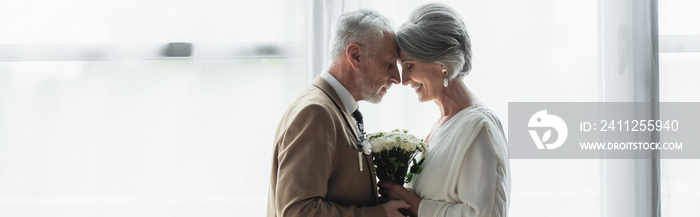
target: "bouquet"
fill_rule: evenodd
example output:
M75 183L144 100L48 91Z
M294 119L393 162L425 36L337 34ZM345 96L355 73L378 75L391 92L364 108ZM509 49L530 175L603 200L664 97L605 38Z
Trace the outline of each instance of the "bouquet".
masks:
M402 185L412 180L414 174L419 174L422 170L423 159L417 162L416 157L417 153L424 151L426 149L426 145L423 139L417 139L414 135L410 134L405 130L397 130L389 132L383 132L371 133L367 135L369 145L374 157L373 162L375 166L375 170L378 178L383 181L390 181ZM409 172L409 164L412 163L412 165Z

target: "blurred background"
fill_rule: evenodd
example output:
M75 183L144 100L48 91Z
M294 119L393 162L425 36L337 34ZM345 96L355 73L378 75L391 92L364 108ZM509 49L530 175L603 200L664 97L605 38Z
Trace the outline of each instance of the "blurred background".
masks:
M375 1L267 0L245 1L204 0L27 0L0 2L0 216L265 216L274 131L286 107L327 65L327 49L332 25L339 14L359 8L372 8L392 19L396 28L404 22L412 9L428 1ZM446 0L465 20L473 47L473 70L464 81L508 126L508 102L597 102L601 101L700 102L700 2L693 0L572 0L498 1ZM511 159L512 178L510 216L700 216L700 161L695 159L672 160ZM411 88L394 85L380 104L360 103L368 132L404 129L424 138L440 114L433 102L419 103Z

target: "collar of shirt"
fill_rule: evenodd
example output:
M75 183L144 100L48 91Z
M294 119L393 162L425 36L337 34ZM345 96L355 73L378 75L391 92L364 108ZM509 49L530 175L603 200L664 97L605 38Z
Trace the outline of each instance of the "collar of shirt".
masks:
M352 113L357 110L359 106L349 91L332 75L328 71L323 71L320 75L320 77L327 81L339 96L345 108L348 113Z

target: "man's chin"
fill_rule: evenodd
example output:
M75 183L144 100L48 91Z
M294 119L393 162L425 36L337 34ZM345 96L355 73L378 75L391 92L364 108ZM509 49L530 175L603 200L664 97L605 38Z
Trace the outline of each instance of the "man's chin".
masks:
M382 99L387 92L388 88L385 86L383 86L376 92L370 94L370 93L365 94L363 98L364 98L364 101L375 104L381 103Z
M365 101L366 101L373 104L377 104L381 102L384 94L378 93L367 97L365 97Z

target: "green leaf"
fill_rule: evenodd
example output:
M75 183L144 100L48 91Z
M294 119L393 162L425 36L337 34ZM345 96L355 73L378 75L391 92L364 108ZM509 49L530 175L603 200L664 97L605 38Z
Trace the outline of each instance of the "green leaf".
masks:
M414 174L420 174L422 172L423 168L424 167L418 167L418 169L415 173L414 171Z

